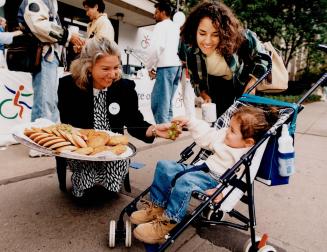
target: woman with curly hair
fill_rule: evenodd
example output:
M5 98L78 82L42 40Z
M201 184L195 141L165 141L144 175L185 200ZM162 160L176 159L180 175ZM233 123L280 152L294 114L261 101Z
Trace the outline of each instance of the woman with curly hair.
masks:
M218 1L208 1L198 5L189 15L181 29L181 35L182 45L179 54L181 60L185 62L190 73L191 81L195 89L196 93L202 97L206 103L211 102L216 103L217 116L220 116L234 101L234 99L238 97L250 87L266 70L268 63L260 58L259 53L267 53L262 44L251 30L245 30L230 8Z

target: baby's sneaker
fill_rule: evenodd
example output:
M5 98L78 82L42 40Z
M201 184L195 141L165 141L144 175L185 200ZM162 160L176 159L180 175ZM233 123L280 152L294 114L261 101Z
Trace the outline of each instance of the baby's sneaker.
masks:
M143 205L143 209L136 211L131 214L130 219L131 223L136 224L136 225L149 222L155 219L159 216L162 216L164 209L160 207L149 201L145 200L142 199L141 202Z
M136 227L133 232L135 238L145 243L150 244L160 244L165 242L165 235L167 235L177 224L173 221L168 218L163 214L163 215L150 222L141 224Z

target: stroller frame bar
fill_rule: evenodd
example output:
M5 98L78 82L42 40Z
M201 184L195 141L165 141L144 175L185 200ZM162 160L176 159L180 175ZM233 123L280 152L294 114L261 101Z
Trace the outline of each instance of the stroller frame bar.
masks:
M256 150L271 136L276 134L280 124L266 132L264 136L245 154L230 168L225 171L219 179L220 185L212 195L208 196L200 192L195 191L191 194L203 200L191 213L186 215L181 222L176 225L165 237L166 241L162 244L151 248L151 251L163 251L174 242L177 237L193 222L198 221L204 224L216 224L244 230L250 229L251 240L252 244L251 251L257 251L255 234L256 222L254 200L254 179L251 181L251 172L250 167ZM234 189L237 187L233 181L235 179L240 180L245 177L245 189L240 189L248 195L243 195L241 201L245 202L248 206L248 217L233 209L227 212L230 216L235 218L245 224L241 224L228 221L216 220L210 220L200 215L207 207L215 213L220 211L220 207ZM281 103L281 107L291 108L293 112L288 112L282 124L291 122L292 117L296 117L296 114L303 109L302 102L317 88L327 80L327 72L302 96L297 103ZM117 230L120 236L116 237L121 239L125 236L124 223L124 214L130 215L137 210L137 203L150 192L150 187L149 187L139 195L129 204L122 210L117 223ZM263 54L261 55L268 63L267 72L260 78L249 88L245 96L240 99L253 96L249 94L262 80L266 78L271 71L272 65L271 58ZM190 146L186 147L180 154L181 158L177 163L182 163L191 157L194 153L193 148L196 144L194 141ZM214 199L227 187L231 185L233 187L223 198L218 204L214 203ZM193 164L202 158L204 150L201 150L196 156L190 164ZM238 179L236 174L239 170L242 164L246 167ZM267 105L269 103L262 103ZM267 99L273 101L272 99Z
M246 181L247 201L249 218L235 210L227 213L245 224L243 225L227 221L214 221L201 219L201 223L213 224L227 226L243 230L250 230L252 244L255 244L255 234L256 222L254 200L254 184L251 180L250 168L253 156L258 148L272 135L276 135L276 129L272 128L245 154L230 168L225 171L220 178L219 181L221 185L211 196L203 196L204 201L190 214L185 217L182 222L179 223L167 234L165 243L161 244L156 251L163 251L174 242L177 237L202 213L205 208L210 206L218 195L229 185L231 180L236 177L236 173L242 164L246 166L240 179L245 175ZM178 162L184 162L189 157L183 152L192 153L192 148L196 145L193 143L181 152L181 160ZM219 203L215 204L218 209L234 188L227 193ZM292 111L283 123L290 121L291 117L295 111L292 105ZM199 191L195 193L201 194Z
M247 190L246 188L247 196L247 201L249 218L248 218L234 209L227 213L231 216L246 224L242 225L225 221L214 221L201 219L202 223L222 225L244 230L250 229L251 240L252 244L256 244L255 234L256 222L254 200L254 181L251 182L250 166L255 152L271 135L275 135L277 130L273 128L266 133L247 153L243 155L237 163L231 168L227 170L220 178L221 185L211 197L205 196L205 201L200 204L190 215L190 217L186 216L183 221L177 224L166 237L166 242L159 246L157 251L164 251L169 245L173 243L178 236L188 227L205 208L209 206L218 195L229 185L229 181L236 175L236 171L238 170L240 165L244 164L245 168L244 172L246 177ZM290 107L293 111L284 123L289 122L293 113L299 112L303 109L302 104L306 98L310 96L316 89L326 81L327 77L327 72L302 96L297 103ZM267 57L268 64L268 71L260 78L248 89L247 94L249 94L262 80L266 78L271 71L272 66L271 59ZM181 160L178 162L185 162L193 153L192 148L196 145L193 143L181 152ZM217 204L217 209L228 196L231 191ZM195 162L200 154L199 153L191 163ZM257 247L254 246L252 251L258 251ZM263 53L262 57L266 57ZM244 176L244 174L240 177Z

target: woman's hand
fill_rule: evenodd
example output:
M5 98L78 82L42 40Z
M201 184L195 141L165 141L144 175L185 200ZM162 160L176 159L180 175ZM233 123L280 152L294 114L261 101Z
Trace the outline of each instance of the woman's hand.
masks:
M74 46L79 47L83 47L85 43L84 39L80 38L78 34L74 33L71 36L70 41L73 45Z
M253 76L247 84L245 88L243 93L246 93L248 89L252 87L253 85L258 80ZM249 94L254 95L255 95L256 91L255 87Z
M223 198L224 197L222 193L218 194L218 196L216 196L213 202L214 203L219 203ZM212 195L216 192L217 188L211 188L213 189L209 189L205 191L205 195L206 193L209 197L210 196Z
M204 101L204 103L211 103L211 101L212 101L210 96L205 92L207 91L201 91L200 95L201 97Z
M169 123L169 125L168 129L166 124L159 124L157 125L158 135L159 136L167 139L176 140L177 137L182 133L182 129L180 125L177 123L171 122L173 123Z
M188 124L189 120L187 117L183 116L179 116L177 117L176 117L172 119L172 123L174 123L178 125L182 128Z
M152 80L156 78L156 71L153 69L148 72L149 74L150 79Z
M14 37L18 36L24 33L20 30L15 30L17 31L13 31L12 33Z

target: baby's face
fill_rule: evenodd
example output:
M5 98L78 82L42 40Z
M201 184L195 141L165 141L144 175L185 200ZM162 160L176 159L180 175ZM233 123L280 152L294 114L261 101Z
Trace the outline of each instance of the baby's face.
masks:
M243 138L242 134L240 130L240 125L237 120L233 117L232 116L230 123L230 125L226 133L225 140L224 138L224 143L228 146L234 148L243 148L248 147L248 145L246 141Z

